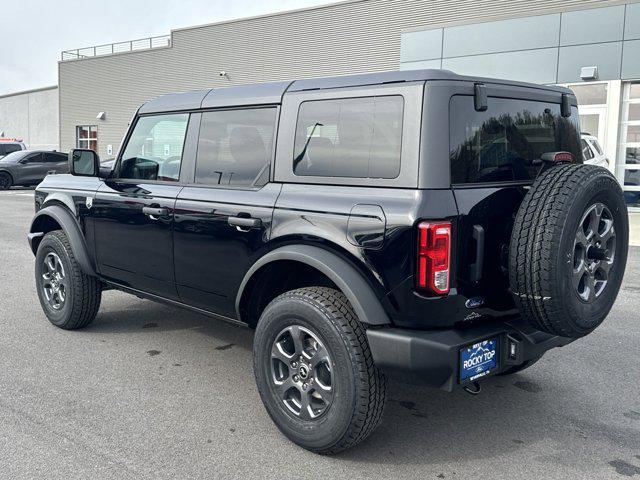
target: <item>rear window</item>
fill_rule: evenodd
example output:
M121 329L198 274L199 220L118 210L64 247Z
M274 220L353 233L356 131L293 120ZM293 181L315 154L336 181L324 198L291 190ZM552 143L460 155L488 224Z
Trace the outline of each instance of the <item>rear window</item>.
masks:
M510 182L515 181L531 181L536 177L541 166L541 155L548 152L567 151L573 154L574 162L582 163L582 158L577 109L573 107L571 117L565 118L560 115L560 105L540 102L498 98L489 98L487 111L477 112L474 108L474 100L472 96L455 96L451 98L450 111L450 148L451 180L454 184Z
M21 145L17 144L0 144L0 156L6 155L10 153L22 150L22 149Z
M404 101L402 96L383 96L375 97L354 98L308 101L300 105L295 139L293 169L296 176L312 176L391 179L398 177L400 170L401 144L403 120Z

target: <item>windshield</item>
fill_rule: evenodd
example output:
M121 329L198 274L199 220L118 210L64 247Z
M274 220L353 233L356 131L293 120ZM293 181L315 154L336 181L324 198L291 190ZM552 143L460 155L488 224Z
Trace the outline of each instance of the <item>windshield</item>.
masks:
M581 163L582 157L577 108L573 107L571 117L565 118L560 115L560 105L541 102L489 97L487 111L477 112L474 107L473 96L452 96L450 107L450 146L451 180L453 184L510 182L511 181L532 181L537 175L542 165L542 154L547 153L565 151L572 153L574 162Z
M2 161L10 163L14 163L18 161L26 155L24 154L28 151L22 150L18 150L20 151L15 151L6 155L1 158Z

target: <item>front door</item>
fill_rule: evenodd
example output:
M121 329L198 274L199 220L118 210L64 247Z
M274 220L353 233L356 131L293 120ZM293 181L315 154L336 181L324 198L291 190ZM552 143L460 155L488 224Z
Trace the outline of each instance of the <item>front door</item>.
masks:
M22 161L22 166L19 172L19 176L16 180L16 182L24 185L31 185L39 183L46 175L46 165L44 162L44 157L42 152L35 152L25 156Z
M91 215L94 220L96 257L99 271L103 277L124 286L170 299L177 299L173 263L173 217L177 195L181 189L180 174L186 135L190 115L185 113L144 116L139 117L115 169L114 178L105 181L96 194L91 210Z
M174 235L175 276L179 295L184 303L235 319L235 298L240 284L249 268L266 250L269 237L274 207L281 188L279 184L269 183L269 169L273 155L275 127L277 112L276 107L211 111L202 114L194 179L179 193L176 205Z

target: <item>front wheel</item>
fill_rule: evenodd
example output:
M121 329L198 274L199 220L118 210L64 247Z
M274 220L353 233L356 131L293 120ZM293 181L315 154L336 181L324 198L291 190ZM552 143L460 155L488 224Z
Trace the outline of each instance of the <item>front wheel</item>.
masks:
M0 190L5 190L9 189L12 185L13 183L12 178L8 173L4 172L0 172Z
M323 454L334 454L356 445L369 435L380 422L384 408L386 387L385 376L374 366L363 326L358 320L345 296L336 290L320 287L309 287L288 292L276 298L266 307L257 325L253 348L255 377L260 395L269 415L278 427L290 440L308 450Z
M84 273L76 260L66 234L61 231L53 231L46 234L40 243L37 250L35 274L36 286L39 298L43 311L51 323L60 328L69 330L82 328L91 323L95 317L99 308L101 300L101 286L99 280Z

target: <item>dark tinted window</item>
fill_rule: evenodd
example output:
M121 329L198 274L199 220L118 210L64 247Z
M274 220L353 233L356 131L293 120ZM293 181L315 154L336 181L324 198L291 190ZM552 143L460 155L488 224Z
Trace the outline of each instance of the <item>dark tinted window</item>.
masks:
M42 153L33 153L26 156L25 159L27 163L42 163L43 161Z
M68 161L68 155L58 152L45 152L44 155L45 162L53 163L66 162Z
M0 144L0 156L6 155L13 152L22 150L21 146L16 144Z
M270 161L272 157L276 114L276 108L263 108L259 109L229 110L203 113L201 123L196 166L195 183L241 187L250 187L264 184L268 181Z
M475 112L473 96L454 96L451 101L450 114L450 153L452 184L483 183L534 180L541 166L541 155L548 152L567 151L572 153L575 162L581 162L582 158L577 109L573 108L571 117L565 118L560 115L560 105L511 99L489 98L488 110L483 112Z
M401 144L404 101L401 96L374 97L310 101L302 103L299 110L294 151L293 170L296 175L338 177L371 178L383 178L388 179L397 177L400 171Z

